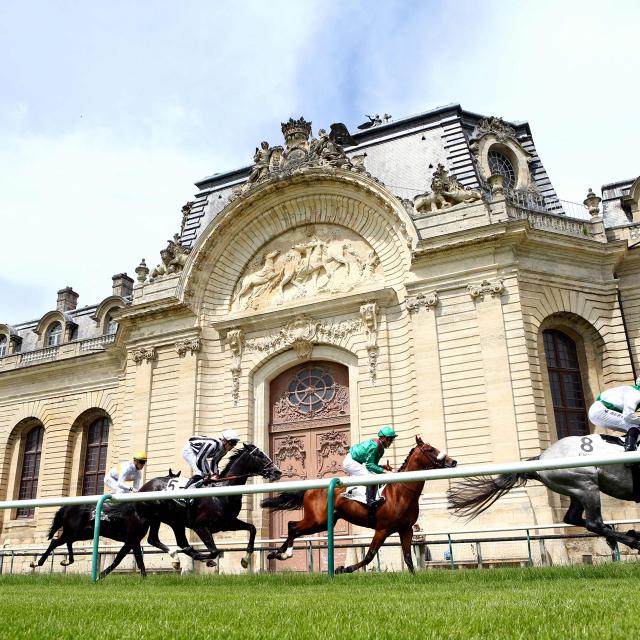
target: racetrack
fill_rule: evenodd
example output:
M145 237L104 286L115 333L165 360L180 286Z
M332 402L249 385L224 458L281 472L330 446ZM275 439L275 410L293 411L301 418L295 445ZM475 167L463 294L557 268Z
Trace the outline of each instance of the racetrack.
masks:
M517 638L541 640L562 638L627 639L640 636L640 620L630 604L640 579L640 563L632 562L606 565L524 569L430 570L416 574L376 573L337 576L333 581L322 575L267 574L252 576L152 576L144 580L136 575L116 575L94 585L84 576L0 576L0 638L110 638L215 640L256 639L301 640L314 637L331 639L406 638L424 639Z

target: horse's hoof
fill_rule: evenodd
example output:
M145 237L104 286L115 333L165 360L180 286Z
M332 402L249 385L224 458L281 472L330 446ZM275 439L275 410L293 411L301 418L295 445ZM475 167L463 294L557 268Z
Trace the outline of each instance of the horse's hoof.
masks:
M241 566L245 569L247 569L249 565L249 563L247 559L243 558L241 560Z
M216 564L215 560L211 559L207 561L206 564L207 567L215 567L216 565Z
M181 565L179 561L177 561L172 563L172 567L175 571L179 571L181 569Z
M345 572L345 570L344 566L340 566L335 569L335 574L341 574Z
M267 559L270 560L276 559L278 554L276 553L278 552L271 552L267 555Z
M30 568L34 569L38 567L37 563L33 562L32 562L29 564Z
M67 560L62 560L60 563L60 565L65 567L70 565L72 563Z

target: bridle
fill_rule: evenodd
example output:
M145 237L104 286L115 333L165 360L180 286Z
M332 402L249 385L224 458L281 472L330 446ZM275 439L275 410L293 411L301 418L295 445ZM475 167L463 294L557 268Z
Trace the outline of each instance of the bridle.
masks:
M442 451L439 454L435 455L435 448L428 444L424 443L425 444L419 445L421 451L427 458L432 466L430 468L444 468L446 463L446 452Z

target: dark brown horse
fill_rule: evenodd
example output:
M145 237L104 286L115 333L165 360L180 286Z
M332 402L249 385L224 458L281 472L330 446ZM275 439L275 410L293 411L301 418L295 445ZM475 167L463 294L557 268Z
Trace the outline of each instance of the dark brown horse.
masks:
M424 486L424 480L415 482L386 485L382 495L386 498L376 513L375 533L364 560L353 565L335 569L339 573L350 573L370 563L388 536L396 532L399 534L405 561L410 571L414 571L411 553L411 543L413 532L413 526L418 517L419 510L418 501ZM269 554L268 559L286 560L292 556L293 541L298 537L327 530L327 489L314 489L295 493L283 493L275 497L264 499L260 505L273 511L304 508L304 516L302 520L289 522L287 539L279 549ZM399 471L404 472L456 466L456 462L416 436L416 445L409 453ZM346 488L337 488L335 494L335 521L341 518L353 524L371 528L367 506L354 500L341 497Z

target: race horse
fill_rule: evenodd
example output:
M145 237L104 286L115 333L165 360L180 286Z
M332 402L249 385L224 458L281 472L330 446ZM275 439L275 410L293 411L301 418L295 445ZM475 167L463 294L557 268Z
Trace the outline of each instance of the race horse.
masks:
M564 517L564 522L569 525L582 527L593 533L604 537L612 550L618 541L634 549L640 549L640 536L634 529L622 534L604 523L601 512L600 492L618 499L630 501L634 499L632 471L623 464L600 466L595 466L524 473L503 474L496 477L472 477L455 484L448 492L449 508L459 516L471 520L486 510L497 500L515 487L523 486L530 480L539 481L553 491L570 497L570 505ZM548 461L573 456L603 455L621 453L623 444L619 438L612 436L593 434L586 436L573 436L562 438L532 460Z
M100 577L105 577L117 567L129 551L133 552L137 566L142 576L147 577L140 543L149 528L149 521L141 515L133 504L127 503L104 504L100 526L100 535L124 543L111 565L101 572ZM68 559L60 562L63 567L74 563L72 544L77 541L92 540L94 535L95 505L71 505L62 507L56 512L48 534L51 543L39 560L30 564L31 568L41 567L53 550L62 545L67 544ZM62 528L60 537L54 538L55 533Z
M238 518L242 505L242 495L195 498L190 502L171 500L138 503L138 510L149 520L150 526L148 543L175 557L175 553L159 540L158 534L161 522L169 525L173 531L180 551L196 560L213 561L220 553L215 544L212 534L222 531L249 530L249 540L245 555L241 561L242 567L247 568L254 549L256 530L255 526ZM264 452L254 445L245 443L242 448L233 453L215 486L240 486L246 484L248 477L261 476L271 481L278 480L282 474L280 470ZM178 487L173 483L176 476L170 473L168 477L154 478L140 488L140 492L162 491ZM209 553L199 553L189 544L185 532L185 527L194 530L205 545ZM179 562L174 562L174 568L179 568Z
M376 529L366 556L362 561L346 567L337 567L336 573L351 573L369 564L388 536L396 532L400 537L404 560L410 571L415 572L411 555L411 542L413 534L413 526L418 517L419 510L418 501L424 486L424 481L386 485L382 493L386 500L375 513L375 527L371 527L367 505L342 496L346 488L335 488L335 522L341 518L353 524ZM269 559L285 560L293 556L293 541L298 537L327 530L327 489L313 489L294 493L284 493L263 500L260 505L273 511L303 508L303 519L299 521L290 521L288 527L288 537L278 550L272 552L268 555ZM456 466L457 462L416 436L416 446L412 448L399 470L404 472Z

